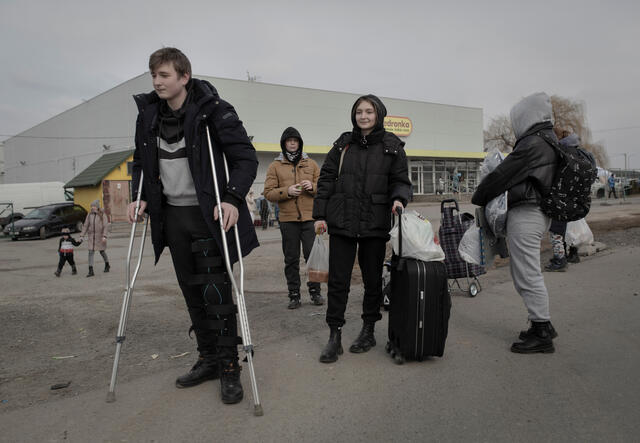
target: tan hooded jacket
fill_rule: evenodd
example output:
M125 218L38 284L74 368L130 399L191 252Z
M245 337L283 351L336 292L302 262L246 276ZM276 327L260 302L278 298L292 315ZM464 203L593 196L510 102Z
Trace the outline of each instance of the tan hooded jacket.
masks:
M282 153L270 165L267 172L264 188L264 195L267 200L277 203L280 209L279 218L280 222L297 222L312 221L313 200L317 191L317 185L320 169L317 163L312 159L308 157L306 153L302 153L302 157L295 167ZM303 189L301 194L296 197L289 197L287 188L304 180L309 180L313 186L312 191L307 191Z

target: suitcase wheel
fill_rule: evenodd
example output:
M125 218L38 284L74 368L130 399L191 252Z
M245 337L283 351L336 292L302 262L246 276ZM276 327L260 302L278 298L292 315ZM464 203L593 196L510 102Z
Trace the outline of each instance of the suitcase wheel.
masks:
M395 363L399 365L400 365L404 364L405 360L403 356L402 355L398 353L393 356L394 360Z

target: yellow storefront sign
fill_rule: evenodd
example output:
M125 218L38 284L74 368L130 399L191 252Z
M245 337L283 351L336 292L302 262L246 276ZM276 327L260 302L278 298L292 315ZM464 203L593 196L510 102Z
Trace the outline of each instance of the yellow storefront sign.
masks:
M412 131L412 124L411 120L407 117L393 116L388 116L384 118L384 129L398 136L405 137L410 135Z

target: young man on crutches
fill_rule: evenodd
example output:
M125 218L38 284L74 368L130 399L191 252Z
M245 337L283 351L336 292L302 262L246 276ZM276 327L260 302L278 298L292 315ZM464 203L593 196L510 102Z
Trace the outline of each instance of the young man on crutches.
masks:
M242 341L237 332L236 308L231 293L232 285L225 266L220 222L226 233L230 266L238 260L238 248L232 227L238 225L241 254L245 256L258 246L257 237L244 199L255 179L258 163L255 151L233 106L221 99L214 87L206 81L192 78L190 61L179 49L163 48L150 55L149 64L154 92L134 96L139 112L136 125L135 146L131 189L137 190L142 170L144 174L139 213L149 213L156 264L165 246L169 246L178 282L184 296L196 338L199 355L198 361L188 373L177 378L176 386L180 388L194 386L208 380L220 378L222 402L226 404L238 403L243 397L237 347ZM222 220L219 220L207 128L211 135L211 150L214 154L216 179L220 186ZM129 205L129 220L134 221L137 192L133 191L134 202ZM225 174L223 153L228 163L229 177Z

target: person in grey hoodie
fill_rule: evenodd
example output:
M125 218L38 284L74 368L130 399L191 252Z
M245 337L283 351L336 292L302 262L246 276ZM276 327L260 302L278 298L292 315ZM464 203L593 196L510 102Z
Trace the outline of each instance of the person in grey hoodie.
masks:
M557 141L553 128L552 110L550 97L544 93L536 93L522 99L510 111L511 122L517 141L512 153L480 183L472 198L472 204L484 206L495 197L508 190L507 240L510 254L510 269L515 289L523 298L531 325L528 330L520 332L519 341L511 345L511 351L518 353L550 353L555 351L552 339L558 336L550 321L549 299L540 264L540 246L542 238L549 228L551 221L541 210L540 205L542 198L550 193L558 159L554 149L542 138L541 133Z

